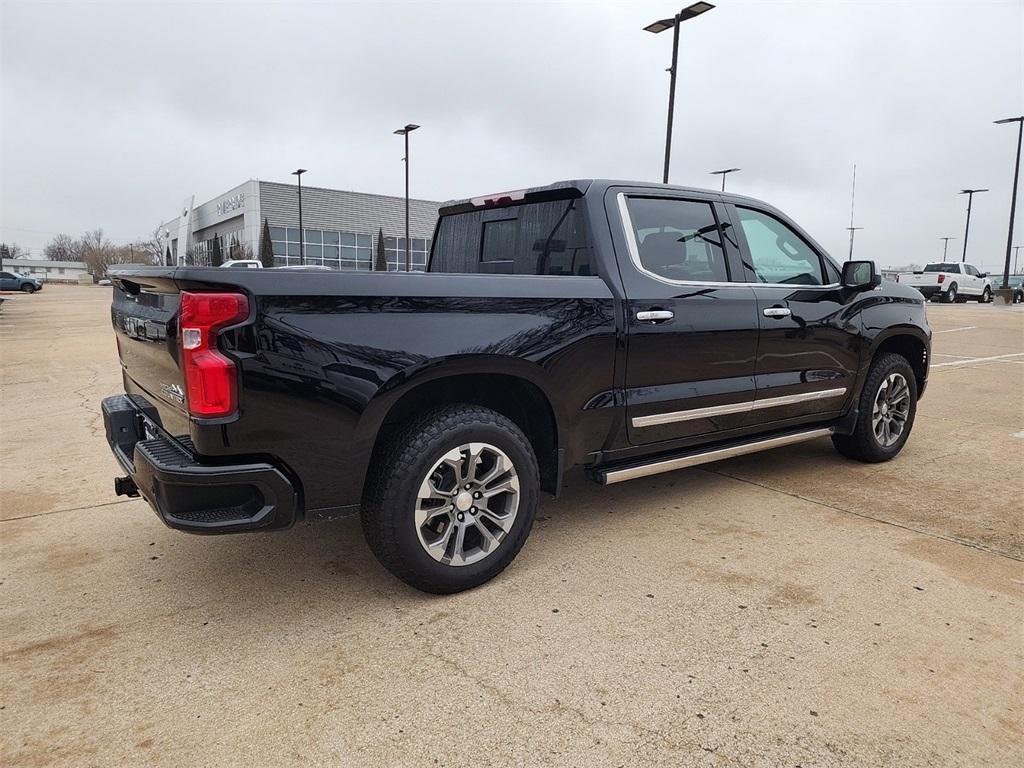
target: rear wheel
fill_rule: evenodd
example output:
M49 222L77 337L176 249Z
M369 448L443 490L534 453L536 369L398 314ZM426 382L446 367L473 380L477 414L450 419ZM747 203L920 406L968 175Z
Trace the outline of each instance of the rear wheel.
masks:
M916 413L917 386L913 371L908 361L900 355L887 353L876 359L871 366L860 397L858 420L852 435L834 435L832 439L837 450L845 456L864 462L881 462L890 460L900 452L909 437Z
M496 576L512 561L524 543L533 524L539 497L539 474L536 459L528 439L512 421L488 408L455 404L425 414L399 432L377 456L362 506L361 519L367 542L379 560L392 573L415 588L432 593L453 593L474 587Z
M988 303L992 301L992 296L990 288L986 286L978 300L980 304L981 303Z
M946 292L943 296L943 301L946 303L954 303L957 298L957 283L952 283Z

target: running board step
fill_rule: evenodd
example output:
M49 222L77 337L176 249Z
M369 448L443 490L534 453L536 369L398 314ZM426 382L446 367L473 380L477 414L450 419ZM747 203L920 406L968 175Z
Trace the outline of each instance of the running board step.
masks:
M596 474L598 480L605 485L611 484L753 453L794 444L832 435L834 431L833 426L774 436L674 457L664 458L652 462L621 467L598 470Z

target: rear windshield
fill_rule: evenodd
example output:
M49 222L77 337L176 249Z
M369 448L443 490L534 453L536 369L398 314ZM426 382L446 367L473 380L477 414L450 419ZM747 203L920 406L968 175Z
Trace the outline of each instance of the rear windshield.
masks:
M434 242L428 271L445 273L592 276L591 253L580 199L522 204L517 206L466 212L442 217Z
M935 264L929 264L925 266L923 271L926 273L953 272L958 272L957 265L956 263L937 263Z

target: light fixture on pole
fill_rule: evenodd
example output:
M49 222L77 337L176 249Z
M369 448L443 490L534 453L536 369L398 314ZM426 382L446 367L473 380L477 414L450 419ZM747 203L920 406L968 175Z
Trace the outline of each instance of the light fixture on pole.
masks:
M673 17L654 22L643 28L648 32L659 33L673 28L673 39L672 62L671 66L668 70L670 74L670 83L666 137L663 177L663 183L668 184L672 135L679 37L679 27L680 23L700 15L714 8L713 4L705 2L697 2L685 8Z
M405 238L406 248L405 271L410 272L410 252L409 207L409 133L421 127L421 126L414 124L407 124L402 128L394 131L394 134L404 136L405 154L403 158L405 165Z
M995 121L995 124L1006 124L1016 122L1018 126L1018 138L1014 176L1012 187L1010 213L1002 288L1007 288L1008 284L1010 257L1011 246L1013 235L1016 201L1021 160L1022 142L1024 138L1024 116L1008 118Z
M946 260L948 241L955 239L955 237L939 237L944 241L943 260L944 261Z
M730 173L737 172L743 169L739 168L729 168L710 172L711 175L721 175L722 178L721 191L725 191L726 180L726 176Z
M298 168L290 174L297 176L298 184L298 213L299 223L300 245L300 264L305 266L304 234L302 212L302 196L301 177L308 169Z
M970 222L973 197L973 194L990 191L987 189L963 189L960 194L968 194L968 201L967 216L965 230L965 237L963 251L962 262L966 262L966 257Z

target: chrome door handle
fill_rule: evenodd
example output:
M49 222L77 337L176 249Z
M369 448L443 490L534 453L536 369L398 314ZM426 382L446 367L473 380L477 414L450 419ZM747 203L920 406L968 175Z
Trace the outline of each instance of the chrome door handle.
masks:
M763 316L771 318L779 318L788 317L792 314L790 308L780 307L771 307L763 309Z
M645 311L638 311L636 314L636 319L640 321L653 322L658 322L670 320L674 318L674 312L667 310L647 310Z

